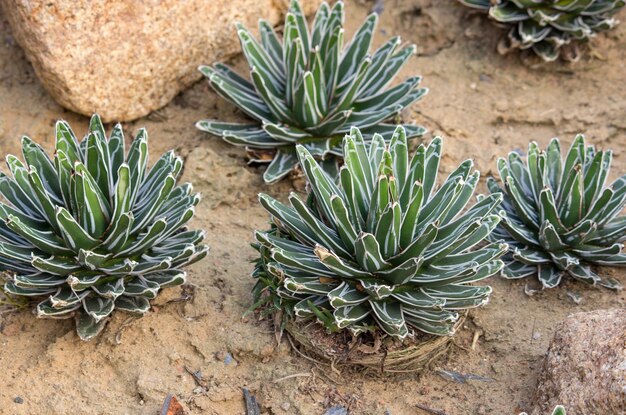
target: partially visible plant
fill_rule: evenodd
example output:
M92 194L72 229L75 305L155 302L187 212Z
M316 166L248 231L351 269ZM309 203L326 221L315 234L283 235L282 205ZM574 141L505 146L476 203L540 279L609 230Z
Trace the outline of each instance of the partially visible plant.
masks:
M566 415L566 412L564 407L560 405L557 405L554 409L552 413L552 415ZM527 413L523 412L518 415L527 415Z
M612 158L612 151L597 151L593 145L586 146L584 136L577 135L566 157L562 161L559 139L553 139L545 151L540 150L536 142L532 142L529 146L525 164L518 152L509 153L508 160L501 158L496 162L504 190L491 178L487 181L491 193L504 195L501 225L493 232L492 238L505 240L512 248L506 258L507 262L502 274L506 278L520 278L537 274L544 288L552 288L559 284L564 274L568 274L574 278L592 284L598 283L609 288L620 288L619 283L614 279L604 280L591 270L591 265L626 266L626 254L622 252L622 243L626 238L626 216L618 216L626 204L626 175L621 176L609 186L605 186Z
M498 24L510 28L507 39L508 45L500 50L531 49L545 61L554 61L559 57L562 47L571 43L587 41L599 32L609 30L618 23L613 17L617 11L626 4L625 0L492 0L459 0L463 5L483 10Z
M4 287L0 287L0 315L18 310L27 308L29 305L29 301L24 297L18 296L14 297L10 294L4 291Z
M325 167L337 172L335 156L342 157L341 140L352 126L359 127L365 139L370 140L375 132L389 137L396 126L383 123L426 94L427 90L419 87L420 77L414 76L392 87L388 87L403 65L415 52L414 44L402 48L399 36L392 38L373 53L369 53L377 21L377 14L370 15L356 32L351 42L344 49L344 6L342 1L337 1L331 9L325 1L321 4L310 31L298 0L293 0L286 17L281 41L269 23L264 20L259 21L260 43L243 26L238 25L237 30L244 54L250 69L250 81L239 75L226 65L219 63L212 66L201 66L200 71L208 78L213 89L224 98L235 105L254 121L250 123L231 123L214 120L202 120L197 123L197 128L222 138L229 143L246 147L253 162L271 162L263 175L265 182L270 183L277 181L294 169L298 162L295 146L301 144L316 158L326 160ZM408 137L422 136L425 130L422 126L404 125Z
M507 249L507 245L497 242L477 247L491 232L501 219L493 213L502 200L501 194L487 196L461 214L473 194L479 178L471 160L465 161L453 171L437 190L435 184L442 148L442 139L436 138L427 146L421 145L410 159L404 128L398 126L389 145L376 133L368 145L358 129L354 127L342 142L345 159L338 184L324 172L316 160L304 146L297 146L300 165L310 185L310 193L304 198L294 193L289 196L290 207L265 194L260 194L260 203L272 216L272 230L255 234L260 257L253 275L258 280L254 290L256 305L266 303L276 312L303 319L317 317L329 331L348 329L355 334L379 329L391 336L403 339L415 329L437 335L452 335L460 315L466 309L486 304L492 291L491 287L471 285L500 271L504 263L499 258Z
M100 118L95 114L91 119L88 135L79 143L67 122L57 121L55 153L52 161L40 146L27 137L22 138L23 162L13 155L7 155L7 163L13 177L0 172L0 190L3 200L0 204L0 269L9 276L3 290L11 297L45 298L36 305L37 317L66 318L75 316L78 335L85 341L100 333L107 317L116 309L138 314L145 314L160 288L183 284L187 275L181 268L206 256L209 248L201 243L205 232L184 227L194 214L194 207L200 199L189 184L175 186L184 162L171 151L165 154L148 170L148 137L145 129L140 129L126 156L122 127L116 124L108 140Z

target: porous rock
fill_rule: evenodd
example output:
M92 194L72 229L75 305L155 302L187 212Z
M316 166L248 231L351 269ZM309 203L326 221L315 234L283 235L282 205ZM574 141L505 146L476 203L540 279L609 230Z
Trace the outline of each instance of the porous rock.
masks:
M626 414L626 309L612 309L572 314L558 326L548 351L540 377L538 387L534 401L536 406L531 414L536 415L551 413L552 408L559 404L565 407L568 414Z
M105 121L126 121L138 118L165 105L182 90L201 77L197 66L227 59L241 50L233 23L240 22L251 28L256 27L257 20L262 17L274 24L281 22L288 7L289 0L146 0L138 1L116 0L0 0L4 14L10 24L15 38L24 50L42 84L62 106L87 116L97 111ZM320 0L302 0L302 6L308 14L314 11Z

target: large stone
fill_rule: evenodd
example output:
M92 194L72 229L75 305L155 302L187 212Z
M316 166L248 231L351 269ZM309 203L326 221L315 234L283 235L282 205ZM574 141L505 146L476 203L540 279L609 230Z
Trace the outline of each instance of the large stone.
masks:
M233 26L236 21L255 28L258 18L262 17L274 24L281 22L288 7L288 0L5 0L0 0L4 13L10 24L15 38L24 50L42 84L60 104L76 112L89 115L97 111L105 121L128 121L142 116L165 105L179 92L201 77L197 66L229 58L241 49ZM321 0L303 0L302 5L307 13L313 12Z
M564 405L568 414L626 414L626 309L614 309L572 314L558 327L549 349L539 381L538 389L535 398L536 407L532 413L536 415L548 414L558 404Z

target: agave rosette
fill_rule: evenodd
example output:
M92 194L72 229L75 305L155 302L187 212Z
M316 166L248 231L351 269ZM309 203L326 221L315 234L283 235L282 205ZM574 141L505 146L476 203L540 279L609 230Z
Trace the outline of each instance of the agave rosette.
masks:
M356 127L343 140L344 161L338 184L326 174L312 155L303 145L297 147L301 167L309 182L310 192L306 200L293 192L289 197L290 206L264 194L260 195L261 204L271 214L273 227L269 232L255 232L260 257L253 275L257 280L254 292L258 304L264 301L271 303L270 309L280 309L297 318L319 318L329 330L349 329L356 334L381 328L386 334L403 339L415 329L437 335L452 335L461 311L485 304L493 290L488 286L472 285L500 271L503 265L499 258L507 249L506 244L495 242L475 249L501 220L494 212L503 197L499 193L485 197L461 214L473 195L479 176L469 159L453 171L438 189L435 184L443 141L437 137L427 146L421 145L410 159L404 129L400 126L394 133L388 146L380 135L375 134L368 145Z
M499 24L511 27L508 36L509 49L531 49L545 61L554 61L559 57L561 47L572 42L587 41L598 33L612 28L617 24L617 20L612 16L626 4L625 0L472 0L459 0L465 5L488 12L490 18Z
M620 214L626 204L626 175L621 176L610 184L606 185L612 158L611 150L599 151L592 145L586 145L584 136L577 135L563 161L559 141L553 138L544 152L535 142L530 143L525 163L517 152L509 153L508 159L498 159L498 169L504 189L492 177L488 181L488 187L492 194L504 195L501 212L502 220L492 235L494 239L503 239L511 246L502 275L507 278L520 278L537 275L544 288L556 287L565 275L592 284L599 283L610 288L619 288L619 283L613 279L603 279L592 270L591 265L626 266L626 257L622 243L626 238L626 217Z
M352 126L359 127L365 139L370 140L375 132L389 137L396 126L384 123L424 95L428 90L419 87L421 78L415 75L390 88L388 86L408 59L415 53L415 45L402 47L399 37L392 38L373 53L369 53L377 21L377 14L370 15L356 32L351 42L344 49L344 9L343 2L339 1L331 8L324 1L318 10L310 31L299 2L294 0L285 19L282 41L268 22L259 20L260 42L243 26L238 25L237 30L245 58L250 68L250 80L244 78L223 63L200 67L200 71L208 78L213 89L221 96L235 105L255 122L249 123L229 123L216 120L203 120L196 123L199 129L220 137L232 144L247 147L254 161L263 162L271 161L263 176L267 183L275 182L287 174L298 164L296 145L304 145L311 154L320 159L326 159L325 167L336 172L335 156L342 157L341 140ZM408 137L420 136L426 131L422 126L404 125ZM274 154L269 160L265 157L269 151Z
M160 288L183 284L187 275L181 268L202 258L208 253L208 246L201 244L205 232L186 228L200 199L189 184L175 185L184 163L170 151L148 169L148 137L145 129L139 130L126 155L123 131L119 124L114 127L108 140L99 116L91 118L88 135L79 143L67 122L59 121L56 125L56 144L52 161L40 146L27 137L22 138L23 162L13 155L6 156L12 176L0 173L0 267L8 277L3 290L11 295L45 299L38 303L35 310L38 317L61 318L76 317L77 331L81 338L87 340L97 335L114 309L137 314L146 313Z

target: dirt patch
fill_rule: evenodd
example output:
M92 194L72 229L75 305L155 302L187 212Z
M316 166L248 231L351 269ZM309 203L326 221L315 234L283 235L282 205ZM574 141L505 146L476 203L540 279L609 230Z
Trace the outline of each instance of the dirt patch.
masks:
M170 105L141 120L123 125L128 134L145 125L150 133L152 160L173 146L187 161L184 177L205 195L193 225L207 229L210 257L190 268L190 280L195 286L192 299L180 302L181 288L166 290L156 303L155 312L139 320L128 320L125 314L116 314L98 340L84 344L77 339L72 321L38 320L28 310L0 316L1 413L19 414L156 414L168 392L176 394L191 414L242 414L244 407L241 388L248 388L259 400L263 411L274 414L319 414L332 405L348 406L353 414L420 414L417 403L451 414L514 414L530 407L540 365L556 324L572 312L625 307L625 295L568 281L559 288L529 297L523 292L526 281L512 282L491 278L495 292L489 305L473 312L456 339L458 346L429 373L379 378L352 373L335 375L292 353L285 341L276 349L274 337L267 323L241 319L250 302L253 250L248 248L253 229L267 227L267 217L255 200L260 190L284 198L295 184L288 180L271 187L262 184L260 169L245 165L244 151L195 130L194 122L202 118L241 119L242 115L200 82L177 97ZM500 30L452 1L388 0L381 3L384 9L376 38L378 45L396 33L418 44L420 54L402 70L402 76L421 74L430 94L402 115L405 120L427 125L431 134L445 136L444 174L464 159L473 158L485 177L493 171L496 158L513 149L525 150L530 138L545 146L551 137L560 136L566 145L581 131L596 145L614 149L613 178L626 170L626 23L594 42L593 57L577 63L527 67L516 54L503 57L494 52ZM62 109L45 93L13 39L5 21L0 20L0 152L19 153L19 135L28 134L49 149L53 146L52 128L56 119L66 118L82 135L89 120ZM375 2L348 2L348 32L364 18ZM487 379L456 383L446 372L477 375ZM624 269L602 270L626 284ZM571 300L569 293L582 295L580 305ZM240 57L232 63L243 69ZM484 179L479 189L485 192Z

